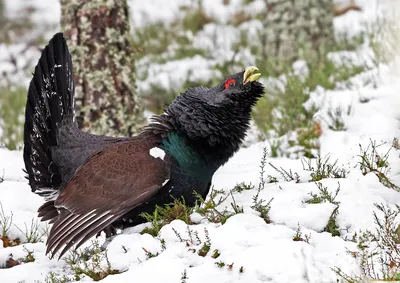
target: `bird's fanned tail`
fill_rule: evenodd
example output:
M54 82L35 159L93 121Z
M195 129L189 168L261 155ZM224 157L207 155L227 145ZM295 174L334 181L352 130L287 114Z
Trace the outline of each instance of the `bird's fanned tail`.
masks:
M59 170L58 166L54 161L52 155L52 147L57 146L57 129L63 124L70 124L74 123L74 115L73 111L74 103L74 86L71 57L64 39L62 33L58 33L51 40L43 51L40 59L36 67L31 81L29 87L25 115L24 140L24 159L26 171L28 175L27 178L33 192L45 197L51 199L55 196L62 181L62 177Z

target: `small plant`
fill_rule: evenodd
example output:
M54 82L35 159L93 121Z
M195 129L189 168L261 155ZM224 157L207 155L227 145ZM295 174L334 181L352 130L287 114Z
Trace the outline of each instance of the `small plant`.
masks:
M184 238L182 238L180 233L174 228L172 228L173 231L175 235L179 240L181 242L185 241L182 239Z
M400 212L400 206L396 205L395 210L382 204L375 204L376 208L383 214L383 218L379 218L375 211L373 214L376 227L374 231L363 231L354 235L354 239L357 243L357 250L347 252L358 261L362 273L358 275L351 275L347 274L340 269L336 267L332 269L343 281L350 283L360 283L372 280L391 281L397 281L400 277L400 272L399 268L400 264L400 238L398 230L399 224L396 220Z
M318 188L320 194L316 194L310 193L311 197L311 199L305 201L305 203L311 204L315 204L327 202L334 204L336 207L333 211L330 217L326 226L323 231L328 232L332 234L332 236L340 236L340 233L339 228L336 222L336 215L337 217L340 202L336 201L336 198L340 190L340 184L338 181L338 186L334 194L333 194L329 192L327 187L323 186L321 182L317 182L315 183Z
M262 157L260 163L260 176L259 178L260 182L259 184L257 193L259 194L260 191L264 190L266 181L265 180L264 176L265 174L265 170L267 159L267 152L268 154L266 147L264 147L263 150Z
M271 208L271 203L273 200L273 198L271 198L266 204L264 199L258 199L258 194L254 196L253 197L253 204L251 207L251 208L260 213L260 217L268 224L272 223L271 222L271 220L269 216L269 212Z
M271 183L277 183L278 181L279 180L275 177L270 175L268 175L268 181L266 182Z
M7 236L5 236L1 238L2 242L3 242L3 246L4 248L7 247L11 247L20 245L22 243L20 239L18 238L10 238Z
M305 203L312 204L327 202L331 203L335 205L339 205L340 202L336 201L336 198L340 190L340 184L338 181L338 186L334 194L333 194L329 192L327 187L323 186L321 182L317 182L315 183L319 191L319 194L308 193L310 194L312 198L306 201L305 202Z
M159 255L158 251L156 254L154 254L143 247L142 248L145 253L147 257L147 259L153 258L158 256Z
M279 173L282 175L283 179L287 182L294 181L297 183L301 182L300 181L300 178L298 174L295 172L294 174L290 168L289 171L288 171L281 167L280 166L280 170L271 163L268 164Z
M186 239L182 238L181 234L173 228L172 229L175 234L179 240L181 242L185 242L187 247L189 247L193 244L194 245L198 245L202 244L202 245L198 250L197 254L200 256L204 257L210 252L211 248L211 238L210 240L208 229L204 228L205 237L205 241L204 242L200 239L197 231L193 231L188 224L187 229L187 233L189 237L190 238ZM213 251L212 258L217 258L220 254L218 250L217 249ZM188 251L195 253L197 249L191 248L189 248Z
M330 129L334 131L346 131L347 129L344 123L343 118L343 110L339 107L334 110L330 109L328 112L328 116L330 121L328 126L329 128ZM351 109L352 108L349 108L347 114L348 115L350 115Z
M125 252L123 253L128 253L129 249L124 246L125 245L121 245L121 249Z
M15 224L15 226L20 232L24 234L25 238L27 243L34 243L41 242L42 239L45 234L47 233L46 230L42 230L42 232L39 231L40 227L40 225L37 219L32 218L30 228L27 227L26 223L24 223L25 227L25 230L23 231L17 226Z
M370 140L370 143L366 149L365 149L360 145L361 154L359 155L361 159L359 163L361 171L365 175L371 172L375 174L383 185L390 188L400 191L400 187L392 182L387 176L390 169L389 167L388 160L389 154L392 147L384 154L382 156L377 150L378 148L384 144L384 143L377 145L375 141Z
M166 249L166 243L164 239L160 239L161 249L161 251L165 251Z
M216 249L213 251L212 258L214 258L215 259L219 257L220 255L220 253L218 249Z
M392 142L392 147L397 150L399 150L400 148L400 146L399 139L395 137ZM4 176L4 173L3 174Z
M301 239L302 234L300 225L298 222L298 228L296 229L296 233L294 237L293 236L293 241L302 241L302 237Z
M19 261L14 259L13 256L13 254L9 254L8 258L5 263L5 266L0 266L0 269L4 268L9 269L7 268L11 268L20 264L20 262Z
M273 140L273 142L268 142L270 143L271 157L274 158L278 157L279 156L279 152L281 151L280 149L282 145L281 141L277 140Z
M323 158L318 154L316 161L316 166L315 168L311 165L312 159L302 159L301 161L303 165L304 170L312 171L311 176L311 181L315 181L313 182L319 181L325 178L344 178L348 175L348 170L341 168L337 165L338 160L330 164L330 155Z
M319 138L322 134L322 131L320 123L312 122L311 125L305 128L300 128L296 130L297 140L292 140L288 143L293 147L298 146L302 149L295 151L300 156L304 156L308 158L314 158L320 148L319 142Z
M185 242L188 247L192 244L193 245L200 245L202 242L198 234L198 231L195 230L195 231L192 230L188 224L186 231L189 237L188 239L184 239L178 231L174 228L172 228L173 232L180 242ZM205 238L209 240L208 235L208 230ZM195 252L195 249L191 249L192 251L194 250Z
M144 218L151 223L151 227L147 227L141 232L142 234L147 233L154 236L157 236L162 227L176 219L182 220L187 224L191 224L190 215L193 211L192 207L187 206L183 197L180 199L175 199L172 204L168 204L163 207L157 206L152 214L148 213L141 213L140 216Z
M219 223L224 224L228 218L236 214L229 211L225 208L224 210L220 211L216 208L224 202L230 195L223 195L226 193L222 190L214 190L212 187L209 198L206 202L201 195L195 193L197 200L195 211L206 218L209 221L213 223ZM217 199L217 195L222 195Z
M189 238L190 243L196 245L201 244L202 240L201 242L200 238L198 234L198 232L196 229L193 233L193 231L188 225L187 227L187 231Z
M181 279L181 283L186 283L187 281L185 280L190 278L187 276L187 271L185 268L183 272L182 271Z
M339 227L336 222L336 218L338 214L339 205L333 211L328 221L328 223L324 229L323 231L326 232L331 233L332 236L340 236L340 232Z
M307 235L304 235L304 238L303 235L303 234L301 230L300 224L298 222L298 227L297 227L295 235L293 237L293 241L303 241L309 244L311 242L309 242L311 238L311 234Z
M33 251L29 251L25 246L23 247L25 252L27 252L27 254L22 260L22 262L26 263L30 262L34 262L35 260L35 258L33 256Z
M7 236L7 234L13 223L12 224L13 215L11 211L10 215L5 215L5 213L2 205L0 201L0 239L2 242L4 248L7 247L16 246L21 244L21 242L19 238L12 239Z
M46 277L45 279L45 283L68 283L73 281L75 281L71 279L67 276L65 275L62 276L54 272L50 272Z
M199 249L198 254L200 256L205 257L209 251L210 250L210 246L205 242L204 242L202 247Z
M232 270L234 266L234 263L228 264L222 261L219 261L214 263L217 267L222 268L226 266L228 270ZM243 273L244 271L244 267L242 266L238 269L239 273Z
M205 257L210 253L212 245L208 230L204 228L205 239L203 242L199 237L197 231L193 231L188 224L187 229L187 233L190 238L187 239L182 238L181 234L173 228L172 229L177 237L181 242L185 243L188 248L187 252L193 253L197 253L198 256ZM214 262L219 268L223 268L225 265L230 270L232 270L234 264L227 264L222 261ZM214 249L211 254L211 259L215 259L219 258L221 254L218 249ZM198 245L202 244L198 250L190 246L192 245ZM243 265L239 269L239 273L243 273L244 271Z
M5 213L2 205L0 201L0 226L1 238L2 238L6 237L9 230L11 228L13 215L12 213L12 211L8 217Z
M243 207L242 207L238 205L237 204L233 195L232 191L230 192L232 199L231 206L235 214L243 213L244 211L243 212Z
M11 268L18 265L25 263L34 262L35 260L34 256L33 255L33 251L29 251L24 245L23 249L27 254L27 255L23 257L16 260L14 259L12 254L11 253L6 261L4 268ZM1 270L1 266L0 268Z
M232 190L232 192L236 192L241 193L241 192L254 189L254 185L250 184L252 183L247 184L244 182L241 183L236 185Z
M253 197L252 199L254 204L250 207L260 213L260 217L268 224L271 223L270 217L269 216L269 212L271 208L271 203L273 199L272 197L266 204L264 199L259 199L259 195L262 190L264 190L266 182L264 177L265 173L265 169L266 163L267 152L266 148L263 148L263 153L260 165L260 175L259 180L260 180L257 192Z
M93 241L92 245L80 252L72 250L69 255L64 259L73 273L75 281L80 281L83 275L90 277L93 281L99 281L111 274L118 274L122 272L112 269L106 253L102 251L97 241Z
M210 251L211 245L211 241L209 236L208 231L207 229L204 229L206 241L204 242L202 247L199 249L198 254L200 256L205 257L208 253Z

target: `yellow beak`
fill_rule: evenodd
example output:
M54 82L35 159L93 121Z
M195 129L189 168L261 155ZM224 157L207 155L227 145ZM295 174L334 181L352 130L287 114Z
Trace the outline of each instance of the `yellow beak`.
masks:
M257 72L256 74L255 72L260 70L255 66L251 66L246 68L243 77L243 85L244 85L249 82L256 81L261 75L261 73Z

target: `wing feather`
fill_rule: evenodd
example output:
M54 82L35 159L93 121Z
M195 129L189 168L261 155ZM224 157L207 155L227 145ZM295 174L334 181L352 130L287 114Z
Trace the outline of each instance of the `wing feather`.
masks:
M150 139L146 137L119 142L92 156L87 163L80 167L67 185L54 202L54 206L59 210L59 214L55 219L46 244L47 248L46 253L51 253L51 257L61 250L60 257L74 245L78 247L129 211L147 200L159 190L171 176L167 165L162 159L151 156L150 150L158 144L159 140ZM47 215L48 207L44 206L42 214Z
M84 230L77 235L74 239L67 244L61 253L62 254L64 253L75 244L77 249L78 248L89 239L105 228L117 219L118 219L118 216L113 215L109 215L111 216L105 217L95 222L93 226L89 226Z
M53 255L57 253L60 249L64 247L63 251L60 253L59 258L71 247L92 231L96 231L96 233L101 230L105 228L102 224L106 223L107 221L115 218L115 216L107 213L104 213L94 219L85 221L80 223L71 233L66 233L62 238L55 242L53 244L51 248Z

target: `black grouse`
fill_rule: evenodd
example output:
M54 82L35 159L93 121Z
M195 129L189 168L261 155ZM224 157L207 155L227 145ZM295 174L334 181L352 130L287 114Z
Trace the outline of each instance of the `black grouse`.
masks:
M32 191L44 197L46 201L37 211L42 221L49 220L53 224L48 237L46 254L51 253L51 258L60 251L60 257L73 246L79 247L90 238L110 226L116 227L143 222L138 215L142 212L152 212L156 205L164 205L176 198L184 197L187 205L192 206L196 203L193 190L205 198L209 190L213 174L238 150L248 128L252 108L263 95L264 87L257 80L260 76L256 67L250 67L239 73L229 76L213 88L197 87L187 89L166 108L164 114L154 116L151 122L135 137L120 138L94 135L81 131L78 127L74 112L74 81L72 61L63 33L57 33L43 50L29 86L25 117L24 140L24 160L30 186Z

